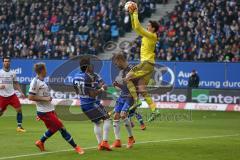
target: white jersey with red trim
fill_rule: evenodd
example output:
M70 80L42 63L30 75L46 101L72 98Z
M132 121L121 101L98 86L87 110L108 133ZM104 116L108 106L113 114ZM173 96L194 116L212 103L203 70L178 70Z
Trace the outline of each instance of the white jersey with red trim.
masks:
M3 69L1 69L0 72L0 86L3 85L4 87L4 89L0 89L0 96L5 97L9 97L15 94L14 86L13 85L15 81L17 81L16 77L16 73L13 71L6 71Z
M36 77L31 81L31 82L29 90L29 94L30 94L42 97L46 97L50 96L50 90L48 86L45 82L41 80ZM36 101L36 105L38 113L39 112L44 112L44 113L53 111L55 108L53 104L49 101Z

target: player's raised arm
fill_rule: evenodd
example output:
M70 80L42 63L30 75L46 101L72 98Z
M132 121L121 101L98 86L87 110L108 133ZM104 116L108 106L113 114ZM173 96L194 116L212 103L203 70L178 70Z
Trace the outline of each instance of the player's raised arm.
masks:
M133 15L133 13L130 13L131 24L132 28L135 32L137 32L138 35L139 34L140 35L140 33L138 33L138 32L136 29L134 22Z
M139 21L138 16L138 10L136 9L131 15L130 13L131 17L131 20L133 29L137 32L136 33L144 37L146 37L153 40L157 40L157 38L156 34L148 31L142 27Z
M156 41L157 39L157 38L156 34L143 28L140 23L138 17L138 8L136 3L132 3L128 8L129 14L130 12L131 23L133 30L138 34L144 37L146 37L152 40Z

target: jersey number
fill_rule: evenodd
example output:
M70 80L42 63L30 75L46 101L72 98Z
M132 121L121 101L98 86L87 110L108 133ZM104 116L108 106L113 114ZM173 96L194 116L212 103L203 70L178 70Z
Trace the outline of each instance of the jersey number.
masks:
M74 85L77 85L78 86L79 94L81 95L85 95L84 86L85 88L85 82L83 81L74 81Z

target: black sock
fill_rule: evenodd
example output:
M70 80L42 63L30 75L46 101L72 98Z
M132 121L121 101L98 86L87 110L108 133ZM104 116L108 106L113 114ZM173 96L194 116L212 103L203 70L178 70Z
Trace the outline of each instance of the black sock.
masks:
M40 142L44 142L43 143L54 134L55 133L53 133L49 130L45 132L43 136L42 136L40 140L42 141Z
M70 133L67 132L66 129L61 129L59 130L63 138L74 148L77 146L72 137L70 134Z
M17 125L18 127L22 127L22 119L23 115L22 117L22 112L17 112Z

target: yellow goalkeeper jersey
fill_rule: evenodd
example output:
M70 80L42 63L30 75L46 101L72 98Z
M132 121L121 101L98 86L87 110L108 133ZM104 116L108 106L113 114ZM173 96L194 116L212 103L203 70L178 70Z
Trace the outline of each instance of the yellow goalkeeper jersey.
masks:
M151 63L155 63L155 48L157 41L157 35L156 33L152 33L143 28L140 23L138 19L138 13L136 12L132 13L134 14L130 14L131 18L131 21L132 27L136 33L142 36L141 52L140 55L141 62L142 62L146 61Z

